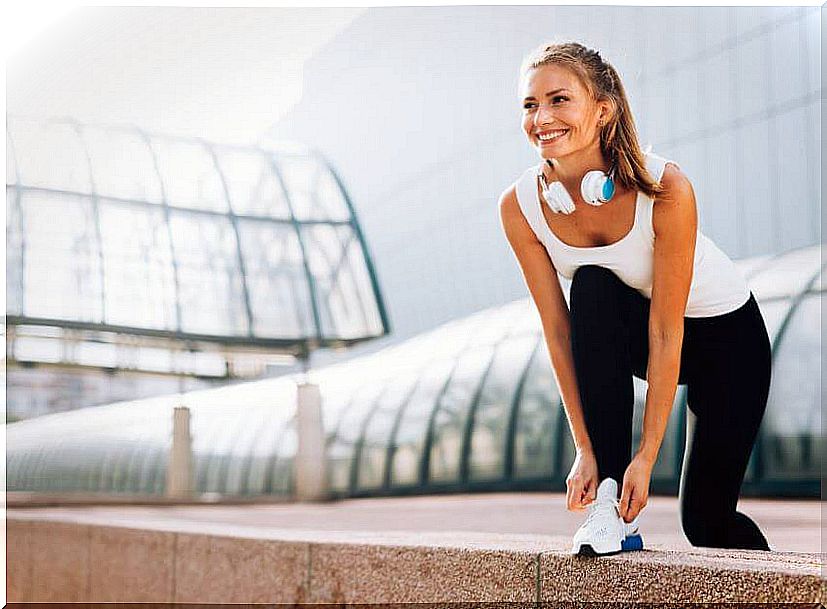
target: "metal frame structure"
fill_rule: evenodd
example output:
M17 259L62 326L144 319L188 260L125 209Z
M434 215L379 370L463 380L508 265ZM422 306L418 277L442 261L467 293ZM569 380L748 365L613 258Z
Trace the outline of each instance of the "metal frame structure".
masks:
M11 170L7 184L7 203L13 221L7 227L11 243L20 242L7 311L7 363L36 366L46 362L17 358L16 340L38 327L55 329L55 336L69 344L103 343L126 349L129 346L214 353L227 359L223 378L244 377L234 372L233 356L289 355L306 361L315 348L344 347L390 334L390 324L371 259L354 208L340 178L316 149L283 150L213 144L200 138L160 136L132 126L85 125L71 118L40 120L8 117L7 150ZM89 203L88 225L81 224L89 238L83 247L95 253L97 262L88 268L70 265L72 272L92 271L88 284L97 297L96 309L81 317L37 313L31 292L33 252L27 216L40 201L71 196L82 205ZM117 274L117 260L108 260L101 213L107 207L130 210L135 218L155 218L143 239L153 239L162 222L168 268L136 258L133 263L149 268L147 281L162 281L168 276L173 318L164 318L163 310L153 320L132 314L133 323L123 323L126 303L118 300L119 321L113 321L107 303L108 282ZM227 329L237 327L241 331L195 331L184 322L191 310L183 305L183 272L189 273L187 297L193 298L193 272L208 278L215 272L209 267L183 269L174 219L197 219L201 226L226 227L227 242L232 241L232 251L207 242L207 232L196 246L196 255L226 254L227 272L238 271L227 286L205 282L204 302L225 307ZM297 274L283 283L253 286L241 224L290 228L299 250L279 238L289 233L274 230L264 236L284 250L288 270L300 255L302 279ZM285 292L272 303L277 309L282 302L299 309L285 311L297 324L280 337L276 331L257 332L257 316L267 295ZM106 152L128 167L128 154L140 148L142 165L126 176L108 174L103 188L96 180L97 162ZM189 200L184 204L175 201L167 181L181 166L192 172L186 193L205 194L206 201ZM321 245L307 240L315 226L345 229L353 237ZM57 142L73 137L68 168L52 165L50 138ZM346 319L332 302L345 281L355 295ZM312 269L310 256L326 256L321 250L339 251L338 258ZM299 210L291 186L300 182L311 196ZM69 358L58 363L72 369L102 367L80 363ZM239 190L238 158L247 163L240 174L252 181ZM115 361L106 370L147 371ZM262 200L274 183L280 202ZM249 201L234 197L229 170L238 192L251 196ZM332 289L325 294L318 288L321 274ZM57 297L69 301L80 296L65 291ZM254 289L261 289L257 310L252 299ZM263 269L268 276L278 276L279 268ZM320 194L317 184L335 184ZM38 283L49 282L53 277L34 277ZM128 183L122 187L111 185L121 179ZM297 177L289 172L311 170ZM308 295L304 312L302 290ZM121 250L110 250L118 256L126 256ZM43 198L26 200L29 193Z
M335 396L335 402L323 403L329 469L347 473L330 482L332 496L377 496L507 490L562 491L574 451L560 397L542 399L547 376L546 363L536 360L545 354L541 327L529 298L464 318L369 355L312 371L324 395ZM100 407L112 428L88 431L88 415L83 411L49 416L8 426L8 490L38 489L65 490L63 464L78 458L71 448L79 444L91 447L92 456L74 465L96 475L96 481L72 485L73 490L111 489L116 492L162 493L165 456L161 450L173 408L183 398L174 396ZM285 442L294 431L290 424L296 378L280 378L182 396L193 410L199 491L233 495L289 495L292 448ZM775 308L768 325L772 342L774 367L791 353L779 349L790 337L789 329L805 297L824 299L823 277L827 269L820 256L820 245L741 263L760 306ZM788 479L765 476L765 466L775 458L764 441L775 434L771 421L764 422L742 490L744 495L819 497L821 477L810 462L786 463L786 471L803 467L806 475ZM686 386L680 384L651 487L653 493L675 494L678 487L685 446ZM496 433L492 435L502 455L500 475L476 481L470 474L474 434L478 432L483 394L490 383L499 399L487 402ZM450 440L458 470L455 479L434 479L432 457L440 429L441 411L456 406ZM144 449L133 446L127 454L102 450L125 426L128 411L143 411L142 403L156 404L146 416L155 421L135 430L135 439ZM543 466L526 469L516 461L519 430L553 434L541 453L530 457ZM526 351L519 368L503 367L505 376L499 376L493 364L499 347L511 340L521 341ZM428 400L417 402L420 423L415 441L401 439L405 418L417 391L426 384ZM401 448L418 455L412 483L400 483L394 476L394 461ZM824 442L817 430L801 430L810 452L790 458L817 461ZM775 288L789 273L792 264L801 280L785 292ZM789 407L789 399L771 394L768 411ZM266 469L263 482L253 481L250 472L261 458ZM807 394L802 405L809 412L821 397ZM234 468L241 467L241 484L231 482ZM141 451L145 454L140 472L132 465ZM534 396L532 410L522 411L529 392ZM463 361L472 363L470 375L460 369ZM245 400L245 409L227 408L231 404ZM476 350L485 350L487 360L474 356ZM360 466L374 468L361 477ZM224 447L237 447L240 452L226 453ZM249 397L267 395L267 403ZM643 406L636 390L637 412ZM377 454L383 455L381 465L374 459ZM375 416L384 418L371 427ZM248 423L258 427L251 433Z

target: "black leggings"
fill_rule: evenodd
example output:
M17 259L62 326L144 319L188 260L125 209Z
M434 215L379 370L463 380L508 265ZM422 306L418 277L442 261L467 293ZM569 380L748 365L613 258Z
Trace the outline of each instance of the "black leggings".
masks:
M691 545L718 548L771 549L757 525L747 516L736 510L739 492L767 403L771 370L771 347L766 327L752 292L748 301L735 311L707 318L684 318L684 331L678 383L687 385L687 440L680 486L680 510L682 529ZM600 480L612 476L620 486L632 455L632 431L634 400L633 375L645 381L648 361L648 321L651 301L621 281L611 270L593 265L580 266L573 278L570 294L571 341L576 374L586 426L597 461Z

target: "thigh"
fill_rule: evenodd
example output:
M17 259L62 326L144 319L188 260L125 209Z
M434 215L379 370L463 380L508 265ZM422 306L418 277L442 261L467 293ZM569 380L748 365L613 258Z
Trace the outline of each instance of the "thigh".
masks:
M647 373L649 354L649 319L651 307L651 300L647 298L631 287L625 286L622 300L623 306L623 319L628 332L633 375L642 380L647 380ZM691 352L690 338L685 331L683 341L678 384L687 384L689 376L689 366L693 358Z

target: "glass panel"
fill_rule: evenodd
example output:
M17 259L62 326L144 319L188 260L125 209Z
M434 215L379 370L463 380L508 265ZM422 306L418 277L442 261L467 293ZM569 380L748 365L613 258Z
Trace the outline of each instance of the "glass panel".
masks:
M555 453L558 435L558 429L563 408L560 393L553 374L553 370L545 342L541 341L536 347L524 385L518 410L514 446L514 478L548 477L557 474Z
M220 168L226 181L232 208L235 214L287 219L291 217L289 208L285 199L281 185L273 169L271 157L266 153L250 150L215 148Z
M652 480L675 480L680 468L679 459L683 446L680 440L684 437L684 431L680 429L683 405L685 403L684 386L678 386L673 402L666 428L657 459L652 472ZM633 377L635 400L633 420L633 435L632 448L633 454L639 445L642 434L646 398L648 383L636 377Z
M248 334L248 324L241 275L239 268L236 235L228 218L171 210L171 220L174 248L178 269L180 309L182 313L182 330L186 332L236 336Z
M158 418L159 414L156 409L151 414L151 418L140 425L137 438L132 447L128 463L126 465L126 482L124 488L127 492L138 493L142 493L141 480L141 473L140 466L143 462L147 452L147 448L152 446L152 441L157 427L153 419Z
M787 316L792 300L787 298L766 302L757 301L769 336L772 342L774 342L781 325Z
M794 313L775 353L767 408L762 429L762 444L766 479L796 480L801 479L819 480L824 446L821 413L821 405L825 402L821 381L821 316L822 294L813 294L804 298Z
M156 154L167 200L171 206L220 212L228 212L229 208L222 182L209 149L204 144L168 139L154 138L151 144Z
M825 290L825 275L827 272L827 267L821 271L821 272L816 280L812 286L812 290L816 291Z
M276 448L279 442L284 425L279 421L279 425L276 425L276 420L272 416L259 428L259 434L255 442L250 455L250 460L247 467L247 494L264 494L269 470L274 464Z
M90 200L85 197L33 191L22 193L21 201L26 233L26 245L24 277L26 309L24 313L29 316L96 322L102 321L102 295L99 244L96 236L95 219Z
M384 381L372 379L359 389L354 395L352 403L343 414L342 419L337 427L336 434L328 445L328 450L330 485L333 490L346 491L350 490L350 474L355 446L360 434L365 418L369 413L385 386Z
M156 204L162 203L162 191L158 174L149 144L140 134L132 131L84 127L81 134L89 152L96 193L100 196L141 201Z
M434 422L433 439L430 453L429 472L429 482L458 482L460 473L460 454L468 411L493 354L493 346L481 346L469 350L460 356L448 387L440 400Z
M760 273L768 264L775 255L764 255L762 256L755 256L743 259L733 260L733 261L748 282L750 282L752 276Z
M488 309L472 316L468 321L468 325L467 330L469 338L468 344L469 348L476 346L490 346L499 343L504 337L510 333L515 324L514 319L511 315L501 309Z
M819 273L821 265L820 246L814 246L794 250L784 253L770 263L750 281L750 286L757 300L765 300L770 298L794 295L803 289L809 281Z
M301 337L315 335L315 331L308 283L301 251L293 226L252 220L238 219L238 226L254 324L254 334L259 337Z
M239 424L232 434L233 438L227 457L226 468L223 474L223 491L229 495L240 495L245 491L246 465L253 443L257 440L260 428L269 417L268 408L262 407L248 408L243 412L237 414Z
M58 122L41 122L22 119L16 119L8 122L8 129L13 140L21 183L27 186L45 188L89 195L92 191L89 176L90 170L88 156L73 124Z
M277 450L277 457L273 469L271 488L272 493L280 495L286 495L291 493L293 488L293 461L297 446L297 441L295 425L291 419L281 437Z
M504 477L506 434L514 396L521 377L525 371L534 346L537 342L537 337L533 335L507 339L496 348L493 361L483 385L474 417L468 466L469 480L499 479Z
M107 323L118 325L172 330L176 330L175 288L168 229L162 209L125 204L112 201L102 200L99 207L104 260L104 277Z
M221 420L219 431L209 442L209 448L210 454L207 465L206 492L227 493L227 477L232 453L237 443L238 437L249 424L248 418L248 409L242 409L237 403L223 407L220 412L211 412L210 416Z
M527 334L536 335L542 331L542 326L540 317L537 309L530 298L524 298L499 309L500 313L511 321L509 329L509 335L514 336L521 334Z
M383 484L388 446L392 429L400 409L410 396L419 375L417 370L409 370L390 378L387 384L387 389L379 398L376 409L372 414L362 437L358 474L357 487L361 489L380 488Z
M334 434L343 414L351 403L354 393L365 382L360 373L362 369L362 360L355 360L341 363L310 371L311 382L317 383L320 390L323 413L323 423L326 434L330 435Z
M381 322L364 259L364 254L351 226L309 225L302 228L308 264L315 283L323 335L327 337L351 338L380 334Z
M433 362L423 371L422 376L404 410L394 441L392 463L391 486L418 484L420 461L431 413L450 373L454 367L454 360L443 358Z
M283 155L278 157L278 166L288 193L295 218L299 220L323 220L346 221L350 220L350 214L345 204L344 198L329 171L318 159L312 157Z

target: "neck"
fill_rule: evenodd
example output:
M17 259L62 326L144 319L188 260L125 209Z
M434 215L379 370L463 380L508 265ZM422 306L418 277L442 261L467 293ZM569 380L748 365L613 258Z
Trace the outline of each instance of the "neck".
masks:
M593 170L600 170L608 174L610 167L608 162L603 156L598 145L587 150L552 159L553 168L548 162L543 162L543 171L548 182L555 181L560 181L575 201L582 201L580 194L580 188L581 182L586 173Z

